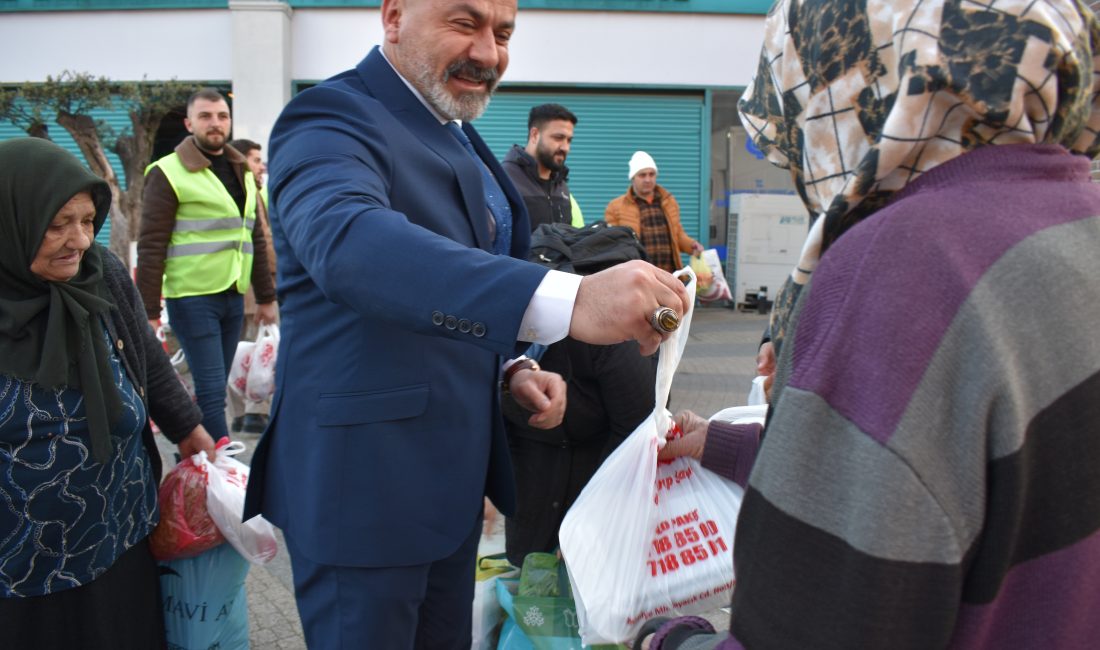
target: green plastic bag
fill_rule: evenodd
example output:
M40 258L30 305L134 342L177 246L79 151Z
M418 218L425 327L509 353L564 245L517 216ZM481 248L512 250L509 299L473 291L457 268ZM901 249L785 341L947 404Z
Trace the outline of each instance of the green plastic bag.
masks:
M497 648L501 650L617 650L626 646L614 645L587 646L582 644L579 634L579 624L565 566L556 554L532 553L525 557L519 578L498 578L496 584L498 600L506 616Z
M525 557L521 568L519 585L517 595L522 597L535 596L553 597L562 596L572 598L567 576L559 559L556 554L536 552L532 552Z

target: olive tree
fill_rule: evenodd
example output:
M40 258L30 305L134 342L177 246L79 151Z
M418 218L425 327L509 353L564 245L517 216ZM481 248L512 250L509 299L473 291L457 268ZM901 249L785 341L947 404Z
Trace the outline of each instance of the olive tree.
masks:
M15 87L0 88L0 118L8 120L32 136L48 137L48 124L52 121L66 130L77 144L91 170L109 184L112 196L110 250L129 262L130 243L136 239L140 221L145 169L151 161L156 133L165 115L183 105L195 87L174 80L159 82L119 82L85 73L65 71L55 77L50 76L43 82L27 82ZM125 109L129 117L129 127L118 131L92 115L94 109ZM108 150L115 153L121 162L125 179L119 179L107 157Z

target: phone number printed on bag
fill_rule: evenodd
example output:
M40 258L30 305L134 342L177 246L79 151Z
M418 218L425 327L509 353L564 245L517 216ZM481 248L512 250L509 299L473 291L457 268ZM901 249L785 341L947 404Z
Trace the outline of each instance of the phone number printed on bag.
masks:
M656 527L650 557L647 561L651 577L671 573L683 566L689 566L729 552L729 547L720 533L718 524L713 520L700 521L698 510L693 510L687 514L663 521Z

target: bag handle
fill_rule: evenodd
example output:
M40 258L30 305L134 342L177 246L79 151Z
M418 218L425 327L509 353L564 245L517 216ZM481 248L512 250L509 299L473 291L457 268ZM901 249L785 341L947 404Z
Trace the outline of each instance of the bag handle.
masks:
M686 286L689 299L689 308L681 317L679 327L660 345L655 394L655 419L658 433L662 438L667 434L672 422L670 413L663 407L667 403L676 369L682 357L688 338L696 293L697 279L693 270L688 266L673 273L674 277L681 278L685 276L689 279Z
M230 441L228 437L220 439L215 446L216 453L219 454L232 457L241 453L247 449L246 445L240 441Z
M279 326L275 323L266 323L259 326L255 338L257 342L266 335L270 335L278 344L280 337Z

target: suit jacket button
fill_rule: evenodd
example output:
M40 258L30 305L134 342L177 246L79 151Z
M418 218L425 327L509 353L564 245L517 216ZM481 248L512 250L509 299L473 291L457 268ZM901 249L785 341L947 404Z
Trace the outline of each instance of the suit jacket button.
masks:
M444 322L444 314L439 311L434 311L432 314L432 321L434 325L442 325Z
M471 322L467 319L460 319L458 322L458 332L465 334L471 332Z
M444 326L449 330L455 330L457 327L458 320L454 315L449 315L445 317Z
M124 343L122 339L118 339L116 343L116 345L117 349L121 351L124 347Z
M471 332L473 336L480 338L485 336L486 332L486 329L483 323L478 322L474 322L472 326Z

